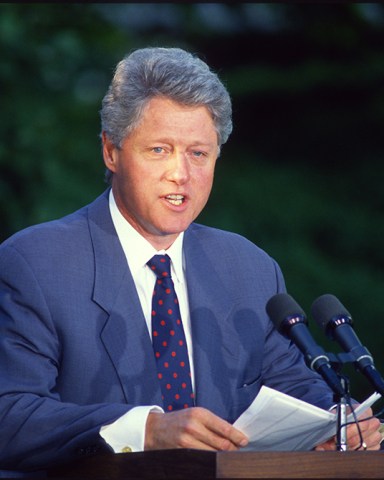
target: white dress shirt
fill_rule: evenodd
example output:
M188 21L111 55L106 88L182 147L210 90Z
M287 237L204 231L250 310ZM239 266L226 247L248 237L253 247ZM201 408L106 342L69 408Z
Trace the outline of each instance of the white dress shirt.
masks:
M185 275L185 264L183 254L183 233L180 234L169 249L158 251L142 236L137 232L123 216L117 206L111 189L109 199L109 206L113 222L127 260L128 265L132 274L142 308L148 329L148 334L151 335L152 294L156 279L156 274L145 264L156 254L168 254L171 259L171 273L177 295L187 343L192 379L192 386L194 386L194 377L192 343L187 287ZM163 411L160 406L137 406L111 424L101 428L100 434L113 449L115 453L144 450L144 444L145 426L148 414L152 411Z

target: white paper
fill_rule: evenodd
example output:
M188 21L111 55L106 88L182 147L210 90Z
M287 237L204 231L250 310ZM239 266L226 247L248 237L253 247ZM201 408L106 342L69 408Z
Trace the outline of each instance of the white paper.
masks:
M267 450L274 451L310 451L317 445L336 435L337 423L337 418L336 414L322 409L268 387L263 386L251 406L235 421L234 426L247 435L250 440L248 446L242 450L263 451ZM375 392L364 402L354 410L357 417L382 396ZM353 415L349 414L348 421L353 421Z

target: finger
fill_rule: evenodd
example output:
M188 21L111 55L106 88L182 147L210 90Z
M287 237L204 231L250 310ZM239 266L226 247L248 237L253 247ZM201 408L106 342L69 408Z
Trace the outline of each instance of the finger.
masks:
M149 414L146 427L145 445L145 449L174 448L190 448L210 450L237 450L240 446L247 444L247 437L236 429L226 421L218 417L211 412L201 407L195 407L184 410L162 414L153 412Z
M357 425L351 425L348 429L348 433L347 437L350 447L356 449L379 449L380 445L381 435L379 430L380 426L379 420L375 418L372 418L369 420L361 422ZM363 441L365 444L361 445Z
M195 408L190 410L191 416L189 423L185 427L185 433L196 440L207 446L216 450L237 450L239 447L247 445L248 441L247 437L241 432L235 428L229 423L210 412L204 409Z
M230 443L237 448L241 447L245 447L248 443L248 437L243 433L232 425L224 420L218 417L212 417L208 419L207 428L208 429L221 439L227 440Z
M351 450L379 450L380 448L381 435L377 432L374 432L369 435L363 437L363 441L361 442L359 438L359 441L355 444L351 444Z
M336 440L334 436L333 438L315 447L315 451L332 451L336 450Z

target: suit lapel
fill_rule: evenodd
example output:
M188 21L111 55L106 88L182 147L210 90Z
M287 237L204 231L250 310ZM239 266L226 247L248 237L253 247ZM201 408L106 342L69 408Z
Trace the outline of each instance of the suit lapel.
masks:
M156 376L156 368L151 341L135 286L122 248L113 225L108 206L108 192L89 207L89 226L94 250L95 266L95 281L93 299L104 311L106 320L101 335L101 340L118 374L127 403L140 405L151 404L161 404L161 395Z
M94 250L95 268L95 279L93 299L101 308L105 317L105 323L101 333L101 340L116 370L127 403L139 405L162 404L160 390L156 374L156 367L152 345L136 289L110 215L108 203L108 191L89 206L88 222ZM192 226L186 233L184 239L188 291L192 333L195 377L196 402L198 406L204 406L223 418L228 418L233 401L229 393L237 390L235 386L239 346L234 339L237 335L231 320L231 311L233 307L230 292L224 287L221 277L216 271L214 261L220 261L214 245L209 242L201 241Z
M193 344L195 376L196 404L207 408L223 418L229 418L233 400L229 392L235 391L234 384L237 378L238 344L234 340L237 335L235 330L230 321L233 304L230 293L224 286L222 281L215 268L214 259L220 262L214 245L206 244L200 241L191 227L186 233L184 242L188 290Z

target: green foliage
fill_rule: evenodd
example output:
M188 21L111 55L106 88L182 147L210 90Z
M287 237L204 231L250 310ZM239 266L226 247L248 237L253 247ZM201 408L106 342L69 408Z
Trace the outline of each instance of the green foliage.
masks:
M0 170L1 239L29 224L43 221L68 212L86 202L104 188L98 135L99 127L98 113L100 102L110 80L109 74L117 60L116 55L123 55L128 42L101 21L98 15L84 5L15 5L0 5L0 26L1 130ZM112 39L121 49L111 44Z
M380 4L297 4L288 2L280 4L170 4L0 4L0 241L23 227L64 215L90 201L105 188L100 150L98 110L115 65L132 48L150 45L181 46L199 54L217 71L230 90L234 105L234 132L219 161L213 195L199 221L243 234L269 252L282 267L289 290L308 312L312 301L323 292L335 293L354 314L358 334L374 355L378 368L384 372L382 304L384 257L382 216L384 204L382 148L382 131L384 116L384 6ZM364 379L352 372L354 395L364 397L371 389ZM314 327L313 332L322 344L327 344Z

